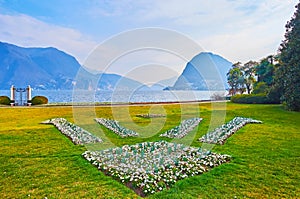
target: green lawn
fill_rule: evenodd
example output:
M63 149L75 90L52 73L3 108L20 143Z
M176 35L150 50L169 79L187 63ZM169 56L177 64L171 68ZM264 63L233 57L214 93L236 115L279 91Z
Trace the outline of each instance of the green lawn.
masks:
M196 140L208 131L207 130L223 122L222 114L226 113L226 122L237 116L243 116L263 121L263 124L248 124L227 140L225 145L213 147L213 151L223 154L230 154L233 158L231 162L220 166L202 175L179 181L171 189L149 196L149 198L222 198L281 198L300 198L300 113L286 111L279 105L243 105L228 103L226 107L208 104L200 104L137 106L123 106L112 108L108 106L93 108L84 107L80 108L64 107L6 108L0 107L0 190L1 198L139 198L132 190L100 172L80 155L87 149L99 149L111 146L120 146L126 144L133 144L145 141L155 141L160 140L159 134L170 128L179 124L180 120L198 116L204 118L197 129L184 141L198 148L202 145ZM63 117L100 136L106 141L101 145L76 146L51 125L43 125L38 123L54 117ZM133 129L142 134L139 138L121 138L102 128L91 119L95 116L99 117L112 118L119 120L123 126ZM166 114L167 118L143 119L134 115L149 113L159 113ZM173 139L165 138L164 140L171 141Z

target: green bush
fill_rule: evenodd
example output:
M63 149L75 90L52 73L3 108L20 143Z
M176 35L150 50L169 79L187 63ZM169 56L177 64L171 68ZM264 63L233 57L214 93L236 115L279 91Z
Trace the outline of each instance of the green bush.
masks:
M259 82L254 85L254 90L253 88L252 94L259 94L263 93L265 94L267 93L269 89L268 85L264 82Z
M48 102L48 98L47 98L43 96L37 96L33 97L31 101L32 105L36 105L47 104Z
M0 96L0 104L3 105L10 105L10 103L11 101L9 97L5 96Z
M231 97L231 102L237 103L250 104L270 104L277 103L272 100L268 98L266 94L249 94L251 95L245 94L241 94L243 95L236 95Z
M279 89L274 86L272 87L271 88L267 95L268 99L273 103L277 104L281 103L282 90L279 87Z

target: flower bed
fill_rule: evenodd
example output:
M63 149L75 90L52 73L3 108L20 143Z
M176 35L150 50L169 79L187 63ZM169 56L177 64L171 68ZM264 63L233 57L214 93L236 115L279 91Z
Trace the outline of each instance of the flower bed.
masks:
M121 136L122 138L132 136L138 136L138 133L129 129L126 128L120 125L118 121L112 120L101 118L95 118L95 121L102 125L108 129Z
M160 114L137 114L136 117L149 118L157 118L166 117L166 115Z
M230 156L226 155L221 155L202 150L201 148L188 147L181 144L171 143L164 141L158 142L146 142L134 145L125 145L122 147L109 149L101 151L86 151L83 156L100 170L125 184L141 196L157 192L170 187L179 180L206 172L212 168L230 160Z
M160 137L178 138L181 138L185 136L197 126L202 120L202 118L193 118L191 119L190 119L182 121L180 125L173 128L160 135Z
M82 145L84 144L101 142L103 141L99 138L93 135L87 131L67 121L66 119L62 118L54 118L41 123L46 124L52 124L63 134L70 138L73 143Z
M223 126L219 127L199 138L199 141L212 144L224 144L227 139L233 134L245 125L249 123L262 123L261 121L252 119L251 118L235 117L234 119L227 123L222 125Z

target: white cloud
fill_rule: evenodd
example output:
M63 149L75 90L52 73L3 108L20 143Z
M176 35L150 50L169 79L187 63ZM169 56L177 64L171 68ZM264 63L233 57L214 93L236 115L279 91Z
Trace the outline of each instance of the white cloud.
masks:
M266 1L262 1L250 14L244 15L250 11L245 12L243 17L233 19L233 21L219 31L203 37L198 37L199 43L203 45L204 48L213 51L222 55L226 58L233 62L241 61L246 62L250 60L256 60L258 61L262 58L271 54L275 54L284 35L285 29L284 27L286 23L292 16L294 9L295 1L284 1L286 2L278 1L268 0ZM241 5L236 5L236 9L247 6L246 5L239 4ZM231 31L226 30L226 27L231 27Z
M95 47L96 43L79 32L79 31L50 24L41 21L29 16L21 14L22 15L4 15L0 14L0 27L2 27L0 31L0 41L2 41L26 47L47 47L52 46L64 51L74 56L81 62L83 62L85 58L91 50Z
M228 24L240 24L244 25L256 22L260 20L259 17L268 17L276 11L281 12L287 9L292 9L298 0L255 0L251 1L245 0L236 1L228 0L190 0L183 3L182 0L171 0L167 1L144 1L135 7L139 8L133 15L139 15L138 20L150 21L151 20L170 20L170 22L179 25L187 25L191 26L208 25L212 26L220 24L225 27Z
M275 53L283 37L285 31L284 27L286 23L291 17L294 11L294 7L298 2L298 0L255 0L251 1L245 0L236 1L232 0L190 0L183 3L181 0L172 0L168 1L144 1L132 2L133 5L125 7L123 15L119 8L119 15L134 24L145 25L151 25L168 28L181 31L200 43L203 48L220 54L232 61L246 61L250 59L259 59L266 55ZM132 12L130 16L125 15L128 11Z
M82 63L91 50L98 44L89 37L83 33L88 30L90 35L102 38L112 32L125 31L132 27L147 27L152 26L166 28L181 32L197 42L205 49L221 55L233 62L240 61L245 62L251 59L258 60L263 57L276 52L280 42L283 38L285 24L291 17L294 11L294 7L298 2L298 0L241 0L237 1L231 0L191 0L183 2L182 0L158 1L148 1L144 0L140 1L129 0L119 1L101 1L95 0L88 3L88 7L82 6L78 11L82 12L83 20L79 22L73 17L66 14L65 17L69 19L68 23L73 23L74 27L80 27L85 30L80 31L52 24L46 23L35 18L24 14L16 15L8 15L0 14L0 41L3 41L23 46L53 46L73 55ZM141 65L153 63L170 66L176 71L180 71L184 68L184 64L176 61L175 59L162 54L135 56L134 63L127 61L130 57L122 63L118 62L121 66L125 61L128 62L128 72L137 63ZM181 42L175 41L174 46L182 47ZM142 63L136 62L140 59ZM52 17L45 14L45 17ZM78 23L82 23L77 26L74 26ZM120 42L117 46L119 50Z

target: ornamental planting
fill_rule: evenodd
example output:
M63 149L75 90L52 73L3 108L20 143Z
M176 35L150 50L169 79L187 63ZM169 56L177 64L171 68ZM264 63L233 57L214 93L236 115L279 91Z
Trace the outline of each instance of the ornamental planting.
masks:
M102 142L102 140L98 137L94 136L94 135L78 126L75 125L69 122L64 118L54 118L41 123L46 124L53 124L59 131L70 139L74 144L78 144L80 145L92 143Z
M189 147L181 144L171 143L164 141L160 141L158 142L146 142L133 145L125 145L121 147L108 149L100 151L87 151L83 153L83 157L93 164L100 170L125 184L141 196L144 196L167 189L179 180L192 176L199 175L210 170L212 168L229 161L231 156L225 155L221 155L208 151L204 151L200 148Z
M189 119L182 121L180 125L173 128L160 135L160 137L178 138L183 138L185 136L195 128L202 120L202 118L192 118L190 119Z
M262 123L262 121L251 119L253 118L236 117L229 122L223 125L204 135L200 138L199 137L199 141L206 143L215 144L221 144L223 145L227 139L241 128L247 124L252 123L258 123L258 124Z
M122 138L127 137L134 136L132 137L138 136L138 133L132 130L126 128L120 125L118 121L106 119L104 118L95 118L95 121L102 125L108 129L112 131L122 137Z

